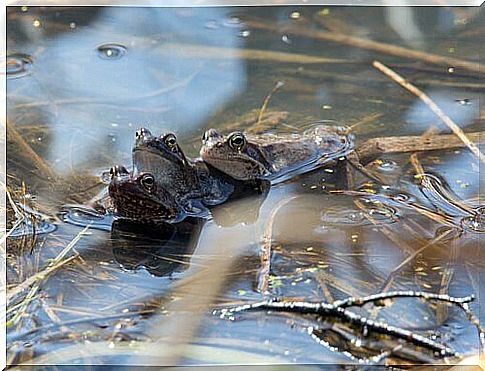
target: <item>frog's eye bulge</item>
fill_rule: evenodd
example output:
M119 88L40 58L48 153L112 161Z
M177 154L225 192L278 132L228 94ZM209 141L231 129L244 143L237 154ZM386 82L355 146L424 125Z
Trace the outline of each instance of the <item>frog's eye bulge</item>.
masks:
M236 150L240 150L244 147L246 143L246 139L244 135L241 133L232 133L228 139L228 143L230 147Z
M177 140L175 135L173 134L167 134L163 139L164 142L168 148L172 149L176 148L177 144Z
M152 191L154 189L155 185L155 180L152 174L145 174L140 178L140 182L143 187L148 191Z

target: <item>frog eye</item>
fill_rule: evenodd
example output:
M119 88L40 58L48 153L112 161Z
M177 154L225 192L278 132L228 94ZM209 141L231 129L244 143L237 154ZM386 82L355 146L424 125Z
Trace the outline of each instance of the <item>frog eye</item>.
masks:
M148 191L152 191L155 186L155 180L152 174L145 174L141 177L140 181L141 185Z
M245 145L246 144L246 140L245 136L241 133L233 133L228 139L228 143L230 147L237 150L241 150Z
M176 148L177 144L177 140L174 134L167 134L164 139L164 143L166 144L168 148L172 149Z

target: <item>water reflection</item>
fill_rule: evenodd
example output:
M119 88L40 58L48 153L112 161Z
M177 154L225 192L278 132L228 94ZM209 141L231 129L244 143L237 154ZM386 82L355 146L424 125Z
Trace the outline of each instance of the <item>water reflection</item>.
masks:
M480 116L478 105L470 104L463 104L459 102L470 102L473 96L464 98L461 92L450 90L431 90L428 94L431 98L443 111L447 115L458 124L463 129L476 121ZM436 125L437 121L437 117L429 108L425 103L418 99L415 102L408 110L405 120L411 125L413 130L418 130L422 132L426 131L430 127ZM444 131L445 127L443 123L438 123L440 131Z
M189 267L192 254L197 244L200 233L205 221L198 219L190 219L177 224L160 224L156 226L145 226L121 220L115 221L112 226L111 235L113 254L116 260L124 269L133 270L144 268L151 274L155 276L170 276L176 272L181 272Z
M222 45L231 48L238 48L242 41L238 36L239 30L223 26L215 31L202 28L208 20L229 21L226 10L212 8L202 12L182 12L176 9L168 10L149 8L100 8L96 23L89 27L77 27L75 32L61 32L52 37L43 39L41 50L36 51L36 67L32 79L8 84L11 90L24 89L21 99L9 94L9 116L16 119L19 110L34 106L41 107L49 118L47 124L52 129L52 139L46 158L58 172L66 172L80 166L86 166L88 161L97 161L96 154L100 147L109 148L109 156L118 159L130 149L132 134L141 123L156 131L174 130L185 134L203 124L216 109L235 97L245 82L244 62L237 59L227 60L222 63L207 63L178 52L180 44ZM26 57L10 58L11 70L27 71L30 64ZM35 46L21 41L15 46L19 50L34 50ZM117 38L119 43L104 43ZM69 160L65 160L65 154L69 154Z
M45 267L79 235L70 254L75 258L42 279L39 293L18 307L18 325L9 327L9 353L18 351L27 360L39 354L58 354L63 360L82 357L82 362L121 361L115 353L124 346L128 355L134 354L132 339L167 338L166 348L157 343L156 354L171 346L182 324L196 321L201 327L191 346L206 342L213 346L198 353L187 353L181 362L231 362L236 350L248 351L241 359L251 364L256 353L275 357L282 362L347 362L341 355L315 344L292 317L251 316L248 320L225 323L202 315L215 305L260 300L261 248L271 247L267 272L269 294L327 301L395 289L423 290L458 295L479 294L483 245L477 237L483 230L483 207L479 203L479 165L466 149L420 154L421 163L432 188L419 181L407 154L382 157L365 167L383 178L382 185L358 173L354 183L357 194L334 194L352 185L346 177L345 161L284 182L255 197L241 197L211 210L213 220L187 220L180 224L147 228L121 220L105 219L94 210L71 208L71 225L61 222L30 251L17 239L9 239L9 284L17 284ZM9 49L31 58L30 73L18 79L8 79L9 118L20 134L47 165L55 164L56 171L75 174L77 181L67 184L71 177L61 178L63 189L48 176L44 187L38 197L55 214L61 204L89 201L90 177L116 163L129 164L133 132L142 125L156 132L175 130L191 157L199 150L201 128L214 127L226 133L234 128L255 130L257 117L245 116L252 109L258 108L276 80L286 83L272 98L267 111L285 118L266 123L262 131L297 132L308 122L327 118L354 126L357 144L369 137L423 134L438 119L396 86L380 76L366 63L377 56L369 51L294 35L284 29L289 22L320 29L315 9L278 8L237 10L282 26L278 32L268 32L244 26L244 17L230 9L75 9L76 18L66 10L18 12L21 20L9 35ZM370 314L393 324L422 331L427 336L439 336L452 347L467 354L477 350L473 328L451 309L406 302ZM386 56L413 81L439 87L432 96L458 124L479 127L478 102L482 95L480 83L457 72L450 65L450 75L443 76L442 70L406 64L399 58ZM395 43L394 33L385 28L380 9L369 9L366 17L349 8L331 8L322 21L327 32L356 23L355 34ZM423 45L441 54L459 40L461 57L472 60L476 52L476 39L450 33L448 24L444 35L420 24ZM36 188L40 173L15 142L9 142L9 172L13 173L12 184ZM142 318L131 310L148 307L163 314L174 331L166 332L155 327L154 317ZM339 336L350 338L346 329L329 322L322 335L333 346L341 345ZM324 56L347 63L321 64ZM22 66L17 59L10 64L12 75ZM96 352L81 352L89 341ZM165 307L176 298L179 306ZM90 228L79 236L81 225ZM119 55L117 46L127 47Z

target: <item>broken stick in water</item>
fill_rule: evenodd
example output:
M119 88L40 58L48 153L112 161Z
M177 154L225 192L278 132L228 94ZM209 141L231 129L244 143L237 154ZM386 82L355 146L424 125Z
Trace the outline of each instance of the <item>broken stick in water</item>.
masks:
M418 88L407 81L401 76L389 68L378 61L374 61L373 66L400 85L418 97L451 129L456 136L462 140L465 144L481 161L485 163L485 156L479 149L467 136L457 124L448 116L438 106L431 98Z

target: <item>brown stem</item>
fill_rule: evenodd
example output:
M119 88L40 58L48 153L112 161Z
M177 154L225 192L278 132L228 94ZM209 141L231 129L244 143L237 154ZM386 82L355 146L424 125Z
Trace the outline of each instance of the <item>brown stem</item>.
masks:
M465 143L454 134L440 134L442 135L418 136L409 136L387 137L376 138L370 139L364 142L357 147L356 151L363 164L367 163L377 156L386 153L397 153L414 152L436 150L442 150L454 148L464 147ZM469 139L474 142L481 142L485 137L485 131L480 132L475 132L466 134Z
M348 35L333 31L331 32L311 29L299 26L289 26L286 30L297 36L300 36L318 40L334 42L348 45L359 48L375 51L384 54L396 56L403 58L410 59L420 60L427 63L439 65L447 68L450 67L466 69L475 73L480 73L480 67L479 63L457 59L410 49L402 47ZM262 29L274 32L282 32L281 26L257 20L245 20L246 26L257 29Z
M481 161L485 163L485 156L473 142L469 139L458 125L448 116L440 108L431 98L418 88L407 81L401 76L389 68L378 61L374 61L373 66L380 71L423 101L430 109L434 113L450 128L453 132Z

